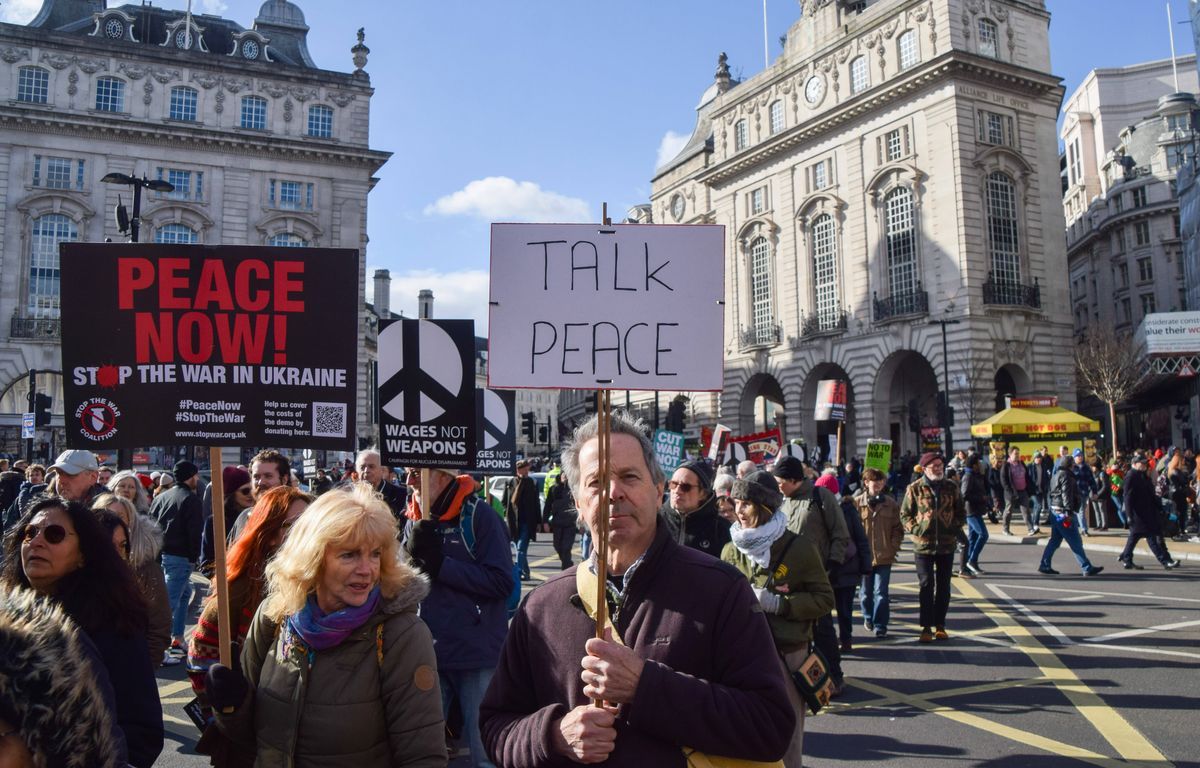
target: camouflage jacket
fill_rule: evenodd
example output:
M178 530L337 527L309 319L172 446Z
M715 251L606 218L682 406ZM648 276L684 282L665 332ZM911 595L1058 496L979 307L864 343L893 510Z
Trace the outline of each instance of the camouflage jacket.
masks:
M923 476L908 486L900 511L901 520L913 543L915 554L928 555L954 553L958 533L965 524L965 509L962 497L956 483L945 480L933 483Z

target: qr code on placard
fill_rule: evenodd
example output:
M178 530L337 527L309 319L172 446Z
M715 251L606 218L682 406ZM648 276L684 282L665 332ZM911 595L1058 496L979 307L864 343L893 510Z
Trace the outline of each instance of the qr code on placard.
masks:
M347 427L346 423L347 405L342 403L313 402L312 407L313 418L312 437L331 437L338 438L345 437Z

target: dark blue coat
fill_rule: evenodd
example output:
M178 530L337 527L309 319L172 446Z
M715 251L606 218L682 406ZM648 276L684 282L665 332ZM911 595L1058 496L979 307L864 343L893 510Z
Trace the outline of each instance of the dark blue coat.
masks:
M504 523L492 507L474 495L469 495L462 503L475 505L472 521L475 539L473 553L465 544L460 523L461 515L438 523L444 559L436 578L431 580L430 593L420 605L419 614L433 635L439 670L491 669L496 666L508 628L507 599L514 586L511 547ZM413 522L408 520L404 534L406 540Z
M149 652L144 635L123 635L112 629L87 633L108 673L115 701L117 724L123 733L128 752L129 763L137 768L151 768L164 747L164 723L155 675L149 661Z

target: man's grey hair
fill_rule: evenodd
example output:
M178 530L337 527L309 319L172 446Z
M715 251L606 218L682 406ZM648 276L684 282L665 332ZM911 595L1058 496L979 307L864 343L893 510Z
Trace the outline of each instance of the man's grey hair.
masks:
M382 460L380 452L376 449L372 448L361 450L356 456L355 461L355 466L357 467L360 461L364 458L373 455L382 467Z
M639 442L645 463L649 470L652 482L658 484L666 482L666 477L658 462L653 446L646 433L647 425L642 419L634 417L624 410L612 411L611 427L610 431L611 435L624 434L633 437ZM578 493L582 487L581 482L580 453L584 445L598 437L599 431L598 417L594 415L576 428L562 451L562 468L570 487Z
M758 469L757 464L753 461L748 459L741 462L737 465L737 477L742 478Z

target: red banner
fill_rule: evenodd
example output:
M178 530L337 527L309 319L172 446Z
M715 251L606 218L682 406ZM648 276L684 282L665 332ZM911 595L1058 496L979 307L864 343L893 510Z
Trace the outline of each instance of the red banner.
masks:
M749 459L760 465L772 460L779 455L782 439L780 430L776 428L765 432L737 436L731 435L726 439L726 443L739 443L745 445Z

